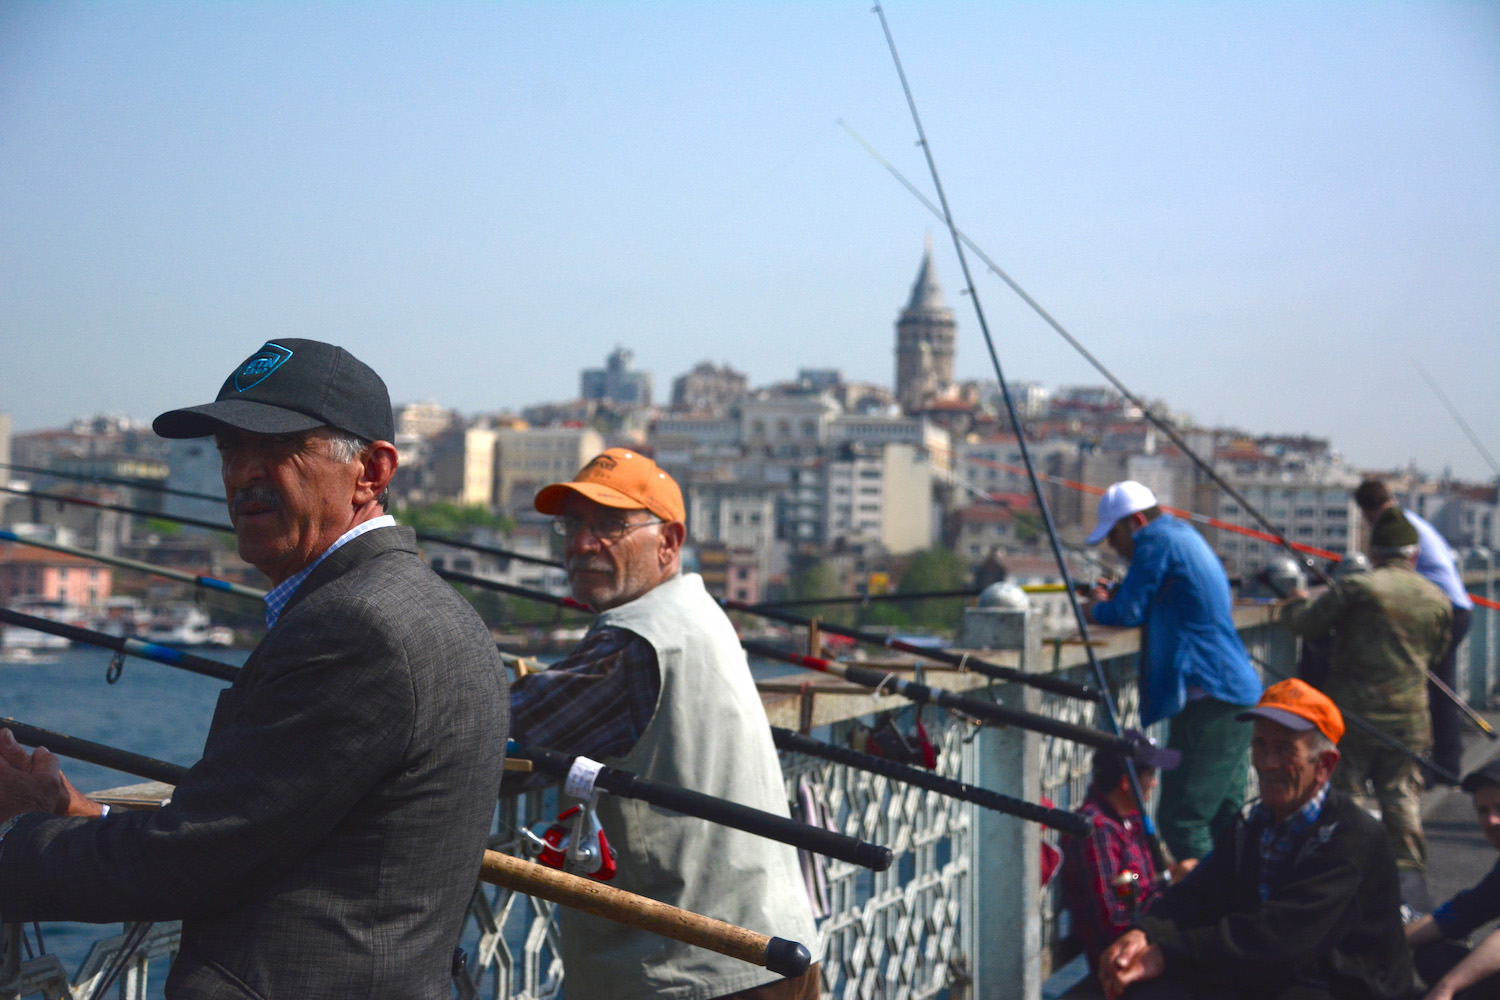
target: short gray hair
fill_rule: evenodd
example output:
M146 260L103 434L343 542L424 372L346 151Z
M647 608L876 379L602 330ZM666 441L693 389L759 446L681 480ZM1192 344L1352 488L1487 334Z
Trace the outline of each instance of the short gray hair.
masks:
M342 464L350 462L374 442L337 428L327 427L328 453L335 462ZM389 488L381 493L375 502L384 510L389 510Z
M1327 751L1337 751L1337 746L1320 730L1315 728L1307 732L1309 750L1315 757Z

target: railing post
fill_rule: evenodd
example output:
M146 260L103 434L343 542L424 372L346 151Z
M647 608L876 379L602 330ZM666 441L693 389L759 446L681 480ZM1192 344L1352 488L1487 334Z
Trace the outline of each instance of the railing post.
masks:
M973 811L965 950L971 963L974 1000L1037 1000L1042 984L1041 939L1040 829L1036 824L974 806ZM983 727L974 742L972 783L1032 802L1040 796L1042 763L1040 735L1017 728ZM1028 610L983 608L966 610L965 631L973 635L967 615L982 614L987 618L984 629L1002 649L1020 650L1022 670L1037 670L1041 662L1039 620ZM995 685L996 696L1007 706L1036 712L1040 707L1039 691L1020 684Z
M1475 608L1475 614L1483 616L1482 642L1479 646L1477 665L1471 659L1471 667L1478 666L1471 674L1470 702L1474 705L1487 708L1492 706L1492 696L1497 683L1497 672L1500 668L1500 656L1497 652L1497 622L1500 618L1500 613L1494 609L1480 606ZM1488 548L1485 553L1485 578L1482 590L1483 596L1495 601L1497 595L1495 551ZM1475 626L1479 622L1471 622L1471 633L1476 632ZM1471 658L1476 655L1471 646Z

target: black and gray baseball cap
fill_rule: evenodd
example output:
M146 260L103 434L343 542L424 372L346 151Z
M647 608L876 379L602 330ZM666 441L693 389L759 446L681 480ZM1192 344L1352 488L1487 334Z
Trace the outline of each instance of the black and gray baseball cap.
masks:
M395 439L394 420L386 384L371 368L340 347L313 340L285 338L268 342L233 370L222 386L214 402L165 412L153 421L154 432L165 438L197 438L211 435L226 427L262 434L299 433L327 425L370 441Z
M1491 784L1500 786L1500 758L1496 758L1476 769L1463 778L1461 790L1473 794L1483 787Z

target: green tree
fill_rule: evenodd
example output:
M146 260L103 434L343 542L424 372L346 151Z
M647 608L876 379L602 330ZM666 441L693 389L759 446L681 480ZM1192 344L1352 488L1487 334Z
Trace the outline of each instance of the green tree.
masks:
M470 529L481 528L507 532L513 527L513 522L507 516L494 513L486 507L478 505L465 506L449 502L438 501L420 505L410 505L392 513L399 522L424 533L465 537Z
M967 583L968 567L952 552L946 548L935 547L913 556L900 576L897 593L919 593L962 589ZM955 632L965 603L961 597L887 602L870 605L871 613L885 619L879 623L899 626L915 626L945 633Z
M841 586L836 568L829 561L817 560L806 564L794 573L791 579L792 599L815 599L844 596L846 592ZM856 612L848 605L825 605L802 608L791 608L794 612L844 626L852 625Z

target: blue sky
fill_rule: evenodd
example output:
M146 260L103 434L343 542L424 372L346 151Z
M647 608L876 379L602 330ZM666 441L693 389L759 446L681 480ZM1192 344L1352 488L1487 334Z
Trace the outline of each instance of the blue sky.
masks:
M623 343L665 392L672 377L704 358L731 364L763 383L818 365L889 383L895 321L932 231L940 276L959 317L959 375L992 376L952 247L933 219L834 123L843 118L928 191L932 188L878 22L865 3L573 3L567 4L11 3L0 8L0 406L22 430L101 410L143 416L209 398L230 367L271 336L305 336L340 342L383 372L397 401L434 399L473 413L577 395L577 373ZM1329 436L1354 462L1489 477L1487 466L1416 372L1420 360L1492 451L1500 454L1500 12L1496 3L1142 3L892 3L888 15L958 223L1136 392L1213 423ZM1063 342L972 261L1006 376L1058 385L1101 381Z

